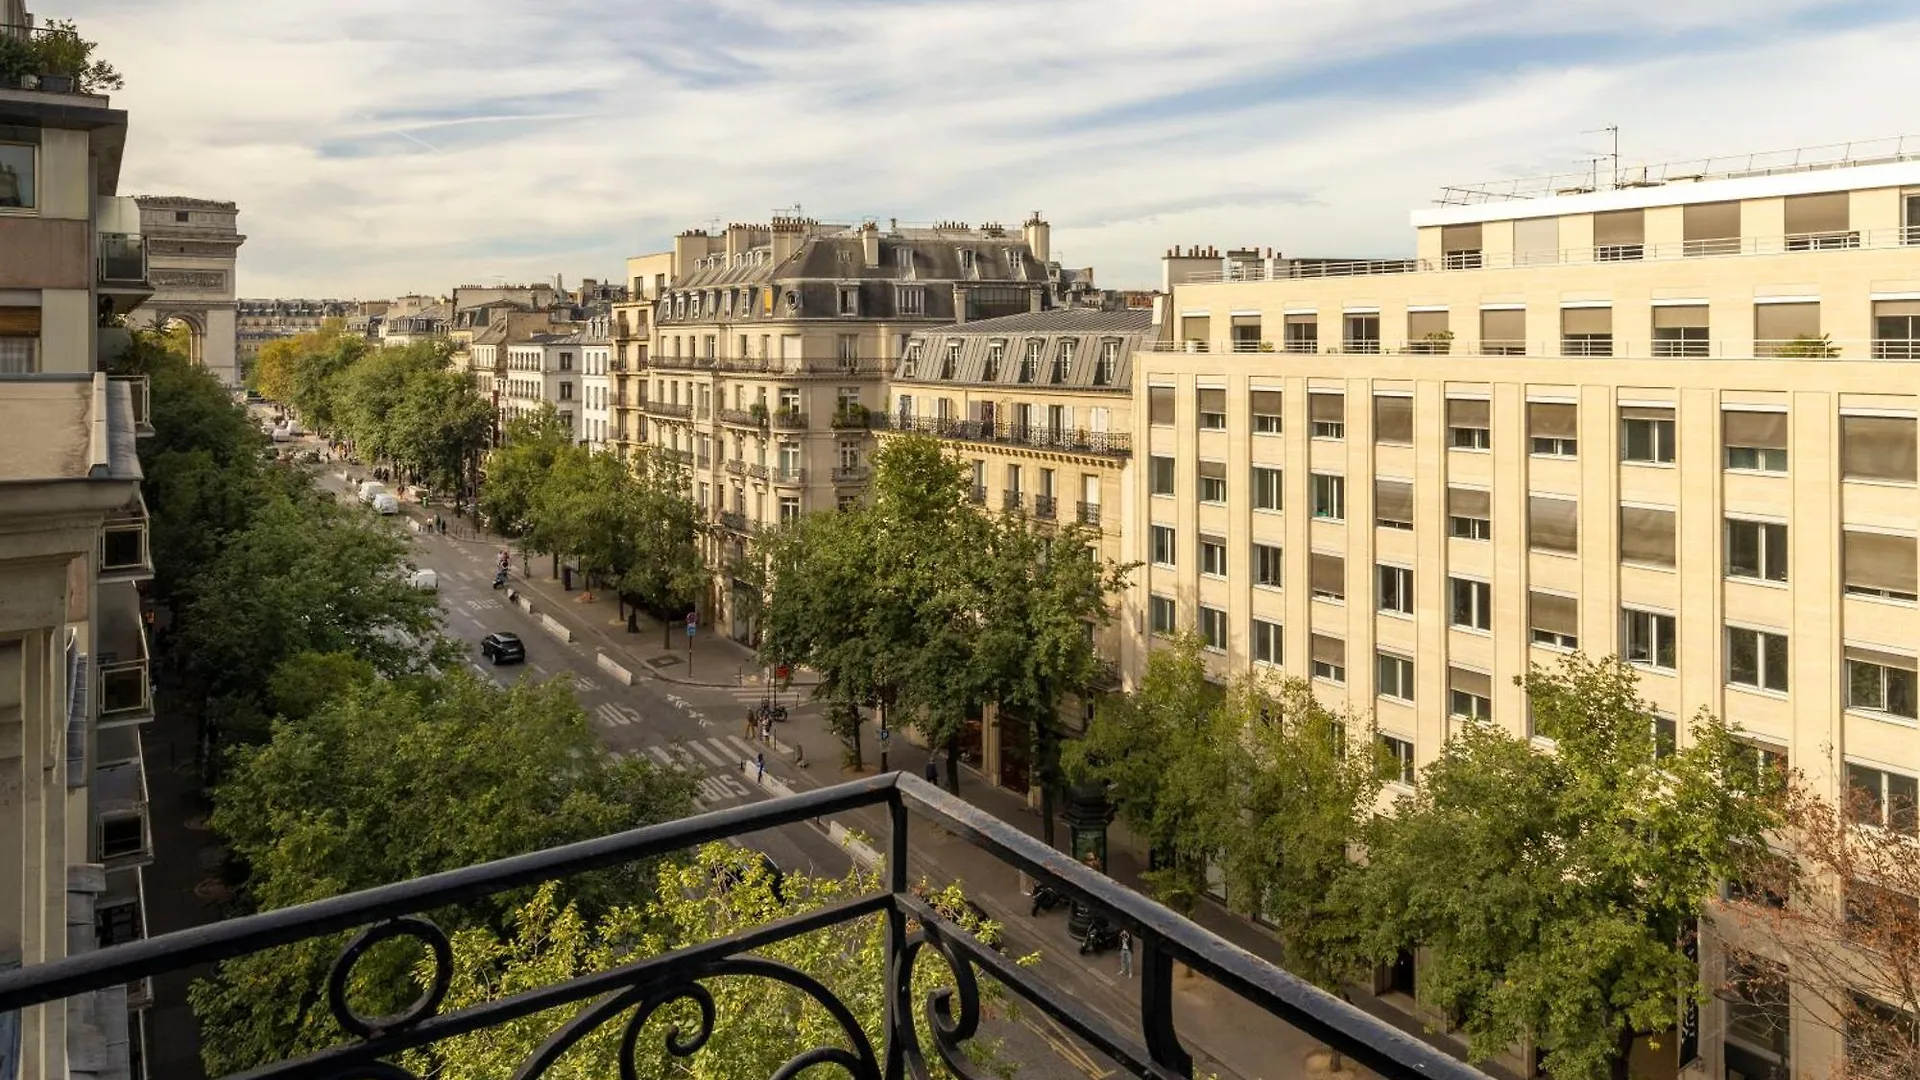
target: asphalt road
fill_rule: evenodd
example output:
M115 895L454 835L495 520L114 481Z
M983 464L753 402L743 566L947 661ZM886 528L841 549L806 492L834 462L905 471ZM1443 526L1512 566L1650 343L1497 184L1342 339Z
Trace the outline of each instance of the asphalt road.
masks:
M771 798L750 776L757 746L742 736L745 709L761 702L764 691L758 687L707 687L663 681L639 669L633 686L623 685L596 666L592 649L560 640L491 586L500 549L488 545L421 533L412 535L414 564L437 571L445 633L468 646L472 670L506 687L521 678L566 678L604 744L616 755L639 755L667 767L684 769L697 778L701 808L711 809ZM1015 1022L988 1022L983 1033L1001 1040L1004 1054L1020 1063L1019 1077L1040 1080L1103 1080L1113 1074L1111 1065L1034 1010L1026 1009ZM838 878L851 868L851 856L817 827L798 824L738 836L735 841L764 851L784 870ZM526 645L527 663L496 667L481 657L478 642L489 633L502 631L516 633ZM1033 929L1008 918L1007 935L1014 955L1042 946ZM821 707L790 692L782 701L797 718ZM331 467L320 475L321 483L344 498L352 498ZM915 872L932 871L939 878L938 868L916 864ZM520 562L515 557L511 576L520 578Z

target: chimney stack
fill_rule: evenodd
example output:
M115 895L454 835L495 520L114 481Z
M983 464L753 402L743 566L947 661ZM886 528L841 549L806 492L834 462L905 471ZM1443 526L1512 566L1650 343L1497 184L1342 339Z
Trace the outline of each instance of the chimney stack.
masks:
M868 221L863 224L860 231L861 235L863 258L863 267L874 268L880 266L881 250L879 233L876 222Z
M1050 261L1050 227L1037 209L1025 223L1023 229L1025 240L1036 261L1044 264Z

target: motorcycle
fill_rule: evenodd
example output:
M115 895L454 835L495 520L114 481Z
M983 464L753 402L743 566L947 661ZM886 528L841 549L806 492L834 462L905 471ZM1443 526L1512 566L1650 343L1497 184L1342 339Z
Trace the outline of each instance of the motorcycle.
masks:
M497 570L491 586L497 590L505 587L508 580L508 572L504 567Z
M758 708L757 716L761 719L777 723L784 722L788 719L788 713L786 707L775 704L764 704Z
M1043 911L1066 905L1069 899L1063 892L1049 885L1036 882L1032 891L1030 916L1036 916Z
M1083 955L1090 953L1103 952L1118 945L1120 931L1102 919L1096 918L1090 924L1080 943L1079 952Z

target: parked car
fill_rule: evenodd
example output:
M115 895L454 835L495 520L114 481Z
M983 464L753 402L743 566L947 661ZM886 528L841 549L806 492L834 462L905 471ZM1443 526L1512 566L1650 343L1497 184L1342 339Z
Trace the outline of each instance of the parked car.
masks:
M372 500L372 507L376 513L384 516L397 514L401 511L399 501L392 495L383 492L374 496Z
M525 662L526 656L524 644L517 635L509 632L496 632L488 635L481 641L481 655L497 666L504 663Z
M421 568L412 572L408 578L408 584L413 588L428 591L438 591L437 572L430 568Z
M375 497L387 493L384 484L378 481L365 481L360 484L358 490L358 497L362 503L372 503Z

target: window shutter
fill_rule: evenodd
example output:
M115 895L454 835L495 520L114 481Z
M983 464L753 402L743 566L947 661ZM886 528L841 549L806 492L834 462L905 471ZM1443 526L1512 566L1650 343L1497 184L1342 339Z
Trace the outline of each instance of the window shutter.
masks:
M1848 530L1843 533L1843 571L1845 584L1850 587L1908 593L1919 592L1917 565L1920 549L1914 538Z
M1449 667L1449 686L1451 690L1467 693L1485 699L1490 699L1492 681L1490 675L1457 667Z
M1262 324L1262 317L1258 314L1249 315L1233 314L1230 318L1230 325L1234 327L1244 327L1259 328Z
M1282 407L1282 395L1281 391L1265 390L1250 391L1250 411L1256 415L1280 415Z
M1788 416L1783 412L1724 411L1723 416L1724 446L1783 450L1787 448Z
M1226 391L1222 388L1202 388L1197 391L1199 411L1205 413L1226 413Z
M1309 394L1310 418L1316 422L1344 423L1345 418L1344 394L1314 392Z
M1224 481L1226 474L1226 466L1224 462L1214 461L1200 461L1199 466L1199 476L1205 479L1219 479Z
M1622 406L1619 411L1622 419L1668 421L1674 421L1674 409L1669 406Z
M1375 414L1375 441L1394 443L1411 443L1413 439L1413 400L1407 397L1376 396L1374 400Z
M1913 418L1852 416L1842 415L1841 420L1843 470L1844 477L1914 482L1916 478L1916 422Z
M1375 483L1375 517L1380 520L1410 522L1414 521L1413 488L1411 483L1397 480L1377 479Z
M1652 326L1656 329L1705 329L1709 326L1708 309L1705 305L1656 306L1653 310Z
M1288 314L1284 316L1285 325L1292 326L1317 326L1317 314L1307 313L1305 314Z
M1481 337L1483 341L1520 342L1525 340L1526 311L1519 309L1485 310L1480 313L1481 325Z
M1531 628L1569 636L1578 636L1578 604L1575 598L1534 591L1529 592L1529 620Z
M1210 334L1210 316L1184 316L1181 320L1182 340L1187 341L1208 341Z
M1483 490L1454 487L1448 489L1448 511L1450 516L1477 519L1490 519L1490 492Z
M1735 238L1740 237L1741 205L1738 201L1692 204L1684 206L1683 239L1689 241Z
M1843 645L1843 656L1847 660L1910 671L1920 670L1920 662L1913 657L1855 645Z
M1310 558L1310 585L1313 590L1344 596L1345 576L1344 557L1319 553L1311 553Z
M1631 507L1621 507L1620 548L1622 560L1671 567L1676 564L1675 514L1672 510Z
M1593 215L1594 246L1634 245L1644 243L1644 212L1640 209L1598 212Z
M1176 422L1175 411L1175 391L1174 387L1152 386L1149 390L1149 415L1150 423L1156 425L1171 425Z
M42 321L42 312L39 306L18 306L16 307L0 307L0 336L27 337L35 337L41 333Z
M1577 405L1558 403L1532 402L1528 404L1529 433L1531 437L1542 438L1572 439L1577 437Z
M1448 399L1447 404L1447 418L1449 427L1474 428L1484 429L1490 427L1490 402L1486 400L1466 399Z
M1821 333L1820 318L1820 305L1816 303L1778 303L1755 305L1755 337L1757 341L1788 341L1800 337L1819 337Z
M1790 235L1847 231L1849 227L1849 193L1843 191L1785 196L1785 232Z
M1449 330L1449 312L1445 311L1431 312L1409 312L1407 316L1407 338L1409 342L1420 342L1425 340L1428 335L1445 335Z
M1573 500L1535 496L1529 496L1529 543L1532 548L1571 553L1577 552L1577 503Z
M1345 667L1345 644L1343 640L1318 634L1312 634L1310 643L1312 659L1316 662L1330 664Z
M1542 217L1518 220L1513 223L1515 261L1516 265L1534 265L1558 263L1561 258L1559 234L1559 217Z
M1482 250L1482 225L1478 223L1442 226L1442 252L1446 253Z
M1563 308L1561 312L1563 335L1612 334L1612 309L1608 307L1595 307L1593 308Z

